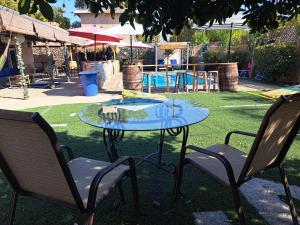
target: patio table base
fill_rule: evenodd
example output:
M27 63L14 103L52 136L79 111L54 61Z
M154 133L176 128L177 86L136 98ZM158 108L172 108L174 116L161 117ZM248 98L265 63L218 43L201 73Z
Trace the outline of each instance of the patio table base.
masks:
M160 130L160 139L157 151L154 152L143 157L133 157L140 160L135 164L140 165L145 162L150 164L168 173L176 175L177 169L177 164L164 162L162 159L163 148L165 135L167 132L171 136L176 137L182 133L183 135L181 149L185 147L187 142L189 131L189 126L177 127L179 128ZM125 132L124 130L120 130L106 129L106 127L103 131L103 139L106 151L111 162L116 161L119 157L120 152L117 148L116 145L123 139Z

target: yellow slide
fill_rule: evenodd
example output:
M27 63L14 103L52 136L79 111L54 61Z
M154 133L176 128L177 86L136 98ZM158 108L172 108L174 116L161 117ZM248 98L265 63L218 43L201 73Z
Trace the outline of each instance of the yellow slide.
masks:
M122 93L123 98L139 98L154 99L161 100L163 101L167 99L165 96L157 94L151 94L143 92L128 90L124 90Z
M287 87L274 90L270 91L269 91L262 93L262 95L272 98L277 98L281 96L282 95L290 95L295 94L300 92L300 85L296 85L296 86Z

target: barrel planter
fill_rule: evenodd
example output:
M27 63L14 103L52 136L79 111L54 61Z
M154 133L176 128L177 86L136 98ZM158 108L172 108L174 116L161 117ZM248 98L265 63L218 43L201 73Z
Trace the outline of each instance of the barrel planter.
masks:
M142 75L140 67L136 65L123 65L122 69L123 77L123 83L124 89L130 90L141 91L142 89Z
M238 72L238 68L237 63L221 63L219 66L219 87L221 91L229 91L234 92L238 91L238 77L239 79Z

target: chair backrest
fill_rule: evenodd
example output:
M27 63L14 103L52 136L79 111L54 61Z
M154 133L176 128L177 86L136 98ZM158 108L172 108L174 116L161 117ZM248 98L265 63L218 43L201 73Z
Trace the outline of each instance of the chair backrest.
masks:
M162 59L158 59L157 64L160 65L164 65L164 60Z
M80 198L70 171L62 153L58 148L57 138L53 130L47 122L37 113L22 112L5 110L0 110L0 166L13 188L19 193L24 194L32 194L47 197L82 207L82 202Z
M298 131L300 126L300 94L296 94L289 97L281 96L270 108L265 115L251 149L240 177L241 180L269 167L272 167L280 164L284 158Z
M172 66L173 65L177 65L178 63L177 64L177 59L172 59L170 61Z

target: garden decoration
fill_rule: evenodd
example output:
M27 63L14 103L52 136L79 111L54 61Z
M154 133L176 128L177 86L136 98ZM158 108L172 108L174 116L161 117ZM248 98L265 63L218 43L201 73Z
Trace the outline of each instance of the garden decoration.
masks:
M54 64L53 55L50 50L49 43L47 40L45 43L46 51L48 58L48 72L50 79L50 89L55 88L54 79Z
M16 46L16 50L17 66L18 70L19 68L20 74L20 79L19 84L22 86L23 90L23 98L24 100L29 98L28 92L27 81L28 80L24 72L25 67L24 66L24 62L22 58L22 49L20 41L18 36L15 36L14 38Z
M69 64L70 60L69 62L69 57L68 50L64 42L63 44L63 48L64 58L65 70L67 78L68 83L69 82L71 81L70 72Z

